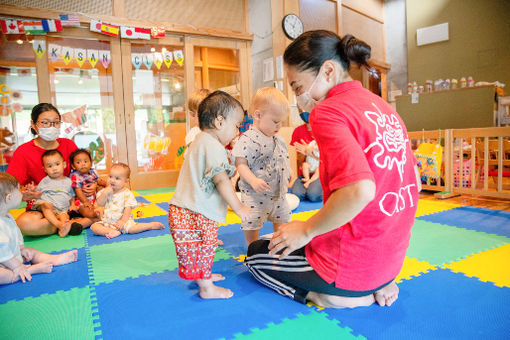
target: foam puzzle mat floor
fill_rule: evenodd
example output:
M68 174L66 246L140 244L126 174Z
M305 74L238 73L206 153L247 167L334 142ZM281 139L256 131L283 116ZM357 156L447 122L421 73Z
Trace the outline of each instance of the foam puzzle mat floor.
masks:
M246 249L238 218L230 212L226 224L220 226L219 237L225 244L217 249L213 270L227 278L220 284L234 291L234 297L227 300L202 300L195 285L178 277L175 250L168 228L167 211L172 189L142 190L135 193L140 206L133 213L137 221L158 221L165 224L166 229L121 236L110 240L94 235L87 229L82 235L62 239L55 235L41 238L25 238L26 245L46 252L55 253L78 248L78 262L56 267L52 273L35 275L31 282L0 286L0 339L246 339L309 339L313 338L338 339L508 339L510 325L510 212L463 206L440 201L420 200L410 245L401 273L397 279L401 295L392 307L371 306L352 310L339 310L300 304L277 294L257 282L242 263ZM304 220L315 213L322 204L302 202L293 215L294 219ZM271 224L266 223L260 234L272 232Z

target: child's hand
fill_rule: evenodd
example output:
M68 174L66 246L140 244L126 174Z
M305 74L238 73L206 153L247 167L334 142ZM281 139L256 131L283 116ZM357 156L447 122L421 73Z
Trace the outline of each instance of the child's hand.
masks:
M307 180L303 185L305 189L309 189L308 188L311 182L310 180Z
M22 247L20 250L22 258L23 258L24 262L31 262L33 255L33 253L28 249L26 247Z
M99 207L95 207L94 210L95 215L100 219L102 219L103 211L103 209Z
M126 223L122 222L124 221L118 220L114 225L115 228L120 231L124 225Z
M241 221L246 221L249 217L251 212L250 208L244 205L242 205L241 208L234 212L243 220Z
M270 186L263 180L259 178L255 178L250 184L255 191L260 194L267 190L270 190Z
M303 183L304 181L305 183L309 181L309 178L304 177L301 179Z
M109 195L113 193L113 189L109 183L108 184L104 189L104 194L105 192L108 196Z
M14 279L19 275L21 281L24 283L28 280L29 281L31 281L31 275L28 270L28 266L26 266L23 264L21 264L21 265L13 269L14 276L13 277L13 281L10 283L14 282Z
M84 208L90 209L92 209L90 210L94 209L94 207L90 201L88 201L82 204L86 207Z

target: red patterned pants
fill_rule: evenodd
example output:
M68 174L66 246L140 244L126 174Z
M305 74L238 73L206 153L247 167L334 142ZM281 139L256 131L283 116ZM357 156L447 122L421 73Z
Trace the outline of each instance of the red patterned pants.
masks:
M188 209L170 205L169 210L169 225L171 234L174 240L179 267L179 276L187 280L206 279L211 279L211 270L217 245L218 222L211 220L200 214L192 211Z

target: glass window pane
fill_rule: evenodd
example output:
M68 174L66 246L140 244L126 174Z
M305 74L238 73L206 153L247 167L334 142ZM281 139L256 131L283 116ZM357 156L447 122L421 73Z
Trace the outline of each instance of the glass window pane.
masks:
M163 170L179 169L183 161L182 154L186 129L184 69L184 63L179 64L175 59L176 51L182 51L182 47L174 46L161 46L132 44L133 97L135 113L135 129L138 172L145 172ZM173 62L168 58L164 59L165 53L173 53Z
M0 51L0 127L2 130L2 137L6 137L4 141L0 142L0 171L5 171L13 152L17 146L32 139L33 135L29 131L31 109L38 103L37 80L36 75L35 60L36 56L32 48L32 44L26 40L25 36L15 35L2 35L3 42Z
M61 137L71 138L81 148L90 149L96 170L102 173L106 172L111 164L118 161L112 82L112 67L109 62L110 45L109 41L104 41L68 38L58 38L48 37L48 48L51 90L53 99L62 116Z

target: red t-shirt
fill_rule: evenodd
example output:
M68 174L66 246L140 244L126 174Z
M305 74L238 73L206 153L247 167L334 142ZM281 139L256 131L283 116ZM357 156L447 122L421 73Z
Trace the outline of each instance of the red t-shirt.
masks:
M314 138L312 134L312 131L307 129L307 124L303 124L295 128L292 134L290 145L294 145L297 142L301 142L302 138L308 145Z
M36 186L46 175L43 166L41 157L46 150L35 145L34 140L32 140L21 145L15 150L6 172L11 174L16 177L22 186L33 182ZM69 156L77 147L75 143L71 140L66 138L58 138L59 145L56 149L61 152L66 162L66 167L63 174L68 177L70 173L71 165L69 160Z
M366 179L374 181L376 185L375 198L350 222L332 231L314 238L306 247L306 257L317 273L329 283L335 282L336 287L349 290L362 291L374 289L396 277L400 272L409 243L411 228L414 222L418 199L417 183L414 168L416 160L409 145L407 131L403 122L395 110L380 97L363 88L357 80L336 85L328 94L327 98L316 106L310 117L311 124L321 155L320 175L325 203L333 191L347 185Z

